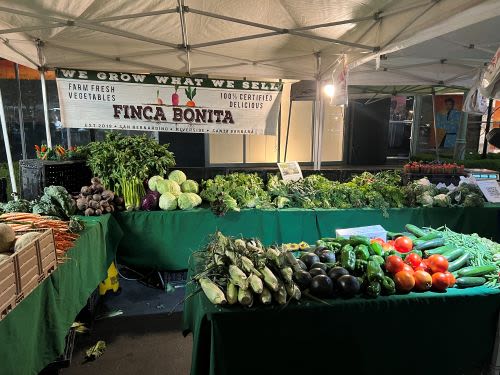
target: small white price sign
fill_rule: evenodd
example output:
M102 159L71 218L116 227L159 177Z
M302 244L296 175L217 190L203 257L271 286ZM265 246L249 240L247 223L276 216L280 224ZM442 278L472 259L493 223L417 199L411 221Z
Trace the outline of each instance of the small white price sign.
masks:
M300 167L297 161L292 161L294 162L277 163L283 180L286 181L297 181L303 178L302 172Z
M488 202L496 203L500 203L500 190L499 183L494 179L485 179L483 180L476 180L476 182L479 187L483 193Z

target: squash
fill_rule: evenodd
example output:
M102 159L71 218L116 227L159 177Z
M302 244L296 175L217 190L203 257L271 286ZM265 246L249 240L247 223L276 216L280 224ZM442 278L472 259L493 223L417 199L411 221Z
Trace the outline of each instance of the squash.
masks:
M15 238L15 233L13 229L8 225L6 224L0 223L0 253L6 252L10 251L13 244L14 244Z
M38 232L29 232L22 235L22 236L18 238L15 244L14 251L16 252L20 250L39 237L40 233Z

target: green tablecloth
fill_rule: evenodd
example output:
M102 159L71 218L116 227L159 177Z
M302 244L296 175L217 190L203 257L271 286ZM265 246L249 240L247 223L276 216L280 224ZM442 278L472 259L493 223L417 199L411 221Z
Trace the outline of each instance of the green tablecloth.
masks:
M0 323L0 375L21 375L36 374L59 356L64 351L65 337L78 312L85 306L88 298L98 285L106 276L108 267L114 257L118 243L121 237L121 231L115 219L109 214L98 218L86 218L86 228L77 241L76 246L67 253L69 260L60 266L50 277L45 280L10 313Z
M299 374L385 374L420 374L479 374L479 370L490 364L500 307L500 290L478 287L469 289L451 289L444 293L411 293L407 295L398 295L370 300L360 297L348 300L328 300L331 306L307 300L291 304L284 308L277 306L246 308L237 307L223 308L212 305L202 292L187 300L184 305L184 334L193 332L192 375ZM192 292L192 286L186 293Z
M209 209L201 208L188 211L124 212L115 215L125 233L118 252L119 260L128 265L166 270L178 270L187 269L189 258L192 252L201 248L207 241L210 235L218 229L227 235L241 235L260 238L265 244L306 241L313 242L323 236L333 236L335 229L357 226L380 224L390 231L401 231L405 223L437 227L447 225L454 230L466 233L476 232L484 236L500 240L500 206L487 206L483 208L414 208L390 209L388 218L384 217L381 210L372 209L323 210L286 209L282 210L258 210L250 209L239 212L231 212L223 217L216 217Z

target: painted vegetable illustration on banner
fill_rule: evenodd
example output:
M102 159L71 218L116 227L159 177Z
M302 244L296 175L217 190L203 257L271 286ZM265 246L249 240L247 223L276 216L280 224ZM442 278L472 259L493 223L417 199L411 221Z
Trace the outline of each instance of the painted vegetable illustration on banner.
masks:
M157 98L156 100L158 105L162 105L164 104L163 100L159 97L159 90L157 90Z
M189 99L186 104L186 106L191 107L195 107L196 105L194 101L194 97L196 96L196 88L193 88L189 87L185 89L185 93L188 99Z
M177 92L178 88L178 85L175 85L174 88L175 92L172 94L171 98L171 102L173 106L178 106L179 104L179 96Z

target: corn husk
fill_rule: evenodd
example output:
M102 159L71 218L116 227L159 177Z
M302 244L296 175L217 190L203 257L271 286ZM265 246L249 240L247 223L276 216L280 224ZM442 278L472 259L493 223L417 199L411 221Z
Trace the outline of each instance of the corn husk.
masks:
M240 288L238 292L238 300L240 304L245 306L249 306L252 304L253 300L253 295L250 289L245 290Z
M266 266L260 269L261 274L262 273L264 282L269 289L275 292L277 292L279 288L279 285L278 280L271 270Z
M226 295L228 304L232 305L238 302L238 289L236 285L231 282L228 282L227 286Z
M259 247L252 241L250 241L246 243L246 248L249 252L254 253L259 253L257 254L264 253L264 249L263 251L262 247Z
M199 282L205 294L212 304L223 304L227 303L227 301L223 291L213 282L207 278L200 278Z
M287 264L291 267L292 267L293 271L296 272L302 270L294 255L291 252L287 251L284 254L285 259Z
M291 267L285 267L281 269L280 270L281 274L286 282L288 283L292 283L292 281L293 271Z
M270 304L272 301L272 295L269 289L265 287L264 287L262 292L259 297L260 297L260 299L261 303L266 304Z
M248 257L244 256L241 257L242 266L243 270L248 274L252 273L261 278L263 277L261 273L255 267L253 263Z
M230 265L229 267L229 271L231 282L240 287L241 289L246 290L248 287L248 282L246 274L239 268L235 265Z
M261 294L263 291L263 283L261 279L257 276L253 274L251 275L250 275L248 279L250 287L254 293L259 294Z
M286 283L285 286L287 294L291 296L291 298L293 298L297 300L300 300L301 298L301 292L297 285L296 284L292 282L293 283Z
M236 239L234 242L234 244L236 248L239 252L244 252L246 249L246 245L244 240L240 239Z
M277 249L271 248L269 248L266 253L266 257L272 261L277 267L281 269L283 266L283 259L280 255L280 253Z
M277 292L274 293L274 297L278 304L282 305L286 304L286 300L287 294L285 287L283 284L280 284Z

